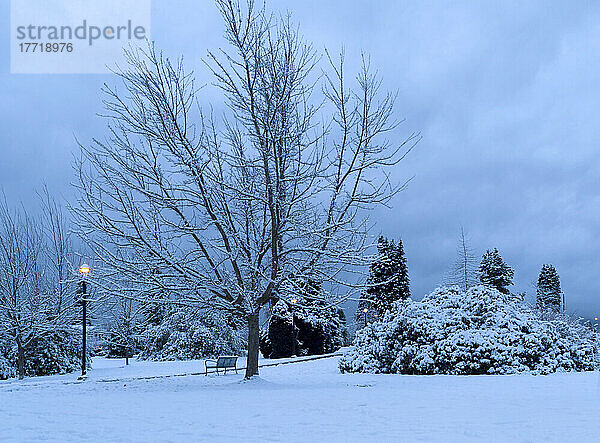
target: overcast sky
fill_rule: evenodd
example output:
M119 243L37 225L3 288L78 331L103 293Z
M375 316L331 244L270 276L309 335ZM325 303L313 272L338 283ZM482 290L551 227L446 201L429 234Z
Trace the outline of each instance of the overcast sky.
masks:
M305 35L319 49L326 47L336 52L344 44L350 69L356 66L361 49L371 55L388 88L399 90L398 117L406 119L404 131L421 130L423 141L394 174L398 180L414 176L409 188L396 198L392 209L377 212L378 229L385 235L404 240L414 296L419 298L438 284L452 262L460 226L464 226L478 255L495 246L516 272L514 289L534 295L533 285L543 263L553 263L558 270L569 309L589 317L600 314L600 298L598 288L600 240L600 135L597 109L600 102L600 4L596 2L485 2L306 0L300 2L279 0L270 2L274 9L291 9ZM10 201L33 205L33 192L44 181L56 192L69 197L75 136L84 141L105 134L104 123L94 115L101 110L99 90L103 82L116 82L110 75L10 75L8 2L2 2L0 27L4 44L0 46L1 139L0 184ZM215 6L209 1L153 1L151 37L171 56L184 54L187 67L196 69L201 83L208 79L200 61L207 49L223 46L222 29ZM212 100L209 91L200 99Z

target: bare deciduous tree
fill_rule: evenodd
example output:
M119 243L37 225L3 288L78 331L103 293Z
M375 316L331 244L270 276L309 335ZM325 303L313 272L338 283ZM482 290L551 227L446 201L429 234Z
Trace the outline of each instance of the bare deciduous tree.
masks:
M478 284L478 263L473 249L470 245L467 233L465 233L464 229L461 225L460 233L458 237L456 249L456 259L447 275L444 279L444 283L448 285L455 285L461 287L465 292L468 288Z
M77 260L69 231L69 224L63 208L59 202L53 197L45 185L39 195L42 206L41 228L44 235L45 245L43 252L49 289L53 291L53 315L63 323L71 323L76 312L73 302L73 296L77 279L75 273Z
M23 378L25 374L25 349L27 345L35 336L36 314L37 303L40 299L38 258L41 250L40 233L32 219L25 213L12 213L4 200L0 205L0 324L3 330L3 334L11 339L17 347L17 361L19 378Z
M288 17L276 18L249 1L245 6L234 0L216 1L224 19L230 49L209 54L206 64L214 75L216 86L224 93L229 110L220 124L195 107L198 97L192 74L185 71L181 61L173 64L151 45L148 49L127 51L129 67L118 72L125 90L105 88L110 137L82 147L82 160L77 163L79 200L74 210L80 223L80 233L105 267L97 286L108 288L125 277L140 299L178 303L228 311L248 322L248 352L246 378L258 374L259 315L262 307L276 299L286 300L291 291L281 289L304 279L343 285L342 272L363 263L364 251L368 244L368 211L387 202L401 187L390 184L389 169L398 163L420 138L416 133L393 145L384 138L399 126L393 115L394 95L381 92L381 83L365 57L353 90L346 85L343 54L336 63L327 55L329 72L320 76L315 69L321 58L301 37Z
M73 304L73 287L74 277L70 260L73 256L73 251L67 236L67 224L60 205L55 201L46 188L41 195L43 210L43 216L38 218L30 216L23 207L11 211L5 199L0 202L0 338L6 338L17 351L17 367L19 378L25 377L27 347L35 341L61 329L66 330L70 328L75 312Z

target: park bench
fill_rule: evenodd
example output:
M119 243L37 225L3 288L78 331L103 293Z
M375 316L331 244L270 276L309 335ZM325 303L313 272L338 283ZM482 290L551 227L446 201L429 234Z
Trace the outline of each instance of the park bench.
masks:
M215 360L209 359L205 361L205 375L208 375L208 369L214 369L218 374L220 369L224 370L225 375L228 369L235 369L237 375L237 356L220 356Z

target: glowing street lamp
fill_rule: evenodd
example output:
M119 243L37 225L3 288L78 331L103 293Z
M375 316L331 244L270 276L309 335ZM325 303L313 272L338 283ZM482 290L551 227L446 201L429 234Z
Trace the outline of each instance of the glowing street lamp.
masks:
M82 276L83 276L87 275L90 271L90 269L88 265L84 264L80 266L79 271Z
M368 326L367 325L367 316L368 310L367 308L363 308L363 310L362 310L364 314L364 327Z

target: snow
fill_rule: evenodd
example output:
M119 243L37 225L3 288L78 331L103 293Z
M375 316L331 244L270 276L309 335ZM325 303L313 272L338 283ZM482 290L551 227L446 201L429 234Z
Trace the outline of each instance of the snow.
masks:
M189 376L138 379L142 377L180 374L204 370L203 361L167 362L132 361L130 366L124 368L124 360L95 359L87 381L76 382L77 374L33 378L0 382L0 440L101 441L353 441L597 441L600 434L600 377L597 372L577 373L558 373L545 376L523 375L493 376L419 376L368 374L339 374L338 357L262 368L260 378L244 383L242 374L222 376Z
M592 328L580 319L557 313L533 309L522 302L521 297L504 294L487 286L477 286L464 291L457 287L437 288L420 301L410 300L397 302L381 317L357 332L352 350L345 356L340 367L346 372L396 373L426 375L442 374L453 375L534 373L543 374L564 371L590 371L598 366L598 337Z

